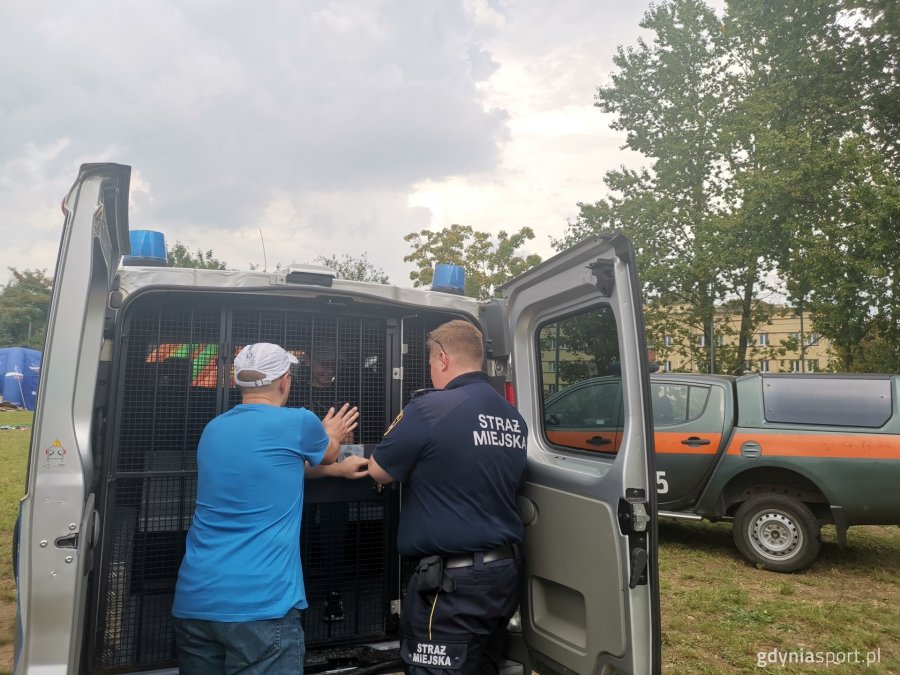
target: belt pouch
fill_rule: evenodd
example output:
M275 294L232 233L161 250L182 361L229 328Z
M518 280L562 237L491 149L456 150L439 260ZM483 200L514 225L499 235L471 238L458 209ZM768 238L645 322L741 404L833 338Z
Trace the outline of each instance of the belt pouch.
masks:
M434 555L421 558L418 563L416 569L416 590L420 593L431 593L439 591L441 588L443 576L443 559L439 556Z

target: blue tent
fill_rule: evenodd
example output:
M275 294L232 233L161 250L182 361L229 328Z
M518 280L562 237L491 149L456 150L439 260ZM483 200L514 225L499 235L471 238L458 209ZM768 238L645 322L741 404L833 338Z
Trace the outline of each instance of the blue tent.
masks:
M0 375L2 379L0 390L3 400L12 403L28 410L34 410L42 359L42 351L19 347L11 348L0 348Z

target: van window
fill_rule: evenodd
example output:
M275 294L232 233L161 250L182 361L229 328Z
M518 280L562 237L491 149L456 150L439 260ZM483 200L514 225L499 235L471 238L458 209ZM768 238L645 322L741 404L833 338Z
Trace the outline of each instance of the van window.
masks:
M544 324L539 328L537 339L541 350L544 436L549 443L571 449L607 453L618 452L623 416L619 345L615 318L609 305L602 305L569 317Z
M657 383L651 385L652 399L655 426L664 426L684 423L696 419L702 415L709 395L709 387L681 384Z
M882 427L891 416L892 400L889 379L827 377L817 378L813 387L807 377L768 377L763 380L763 391L766 420L770 422L832 426L867 427Z
M710 393L710 388L691 385L689 389L689 395L687 409L687 416L686 421L691 421L700 417L705 409Z

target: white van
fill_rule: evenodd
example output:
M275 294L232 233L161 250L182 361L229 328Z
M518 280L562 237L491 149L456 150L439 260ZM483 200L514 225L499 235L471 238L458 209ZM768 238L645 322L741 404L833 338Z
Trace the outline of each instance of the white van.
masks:
M620 234L598 237L560 254L504 286L502 299L482 301L450 293L338 280L324 267L301 267L268 273L122 266L122 255L130 252L128 217L129 167L115 164L84 164L64 203L65 217L31 444L26 493L21 502L16 557L19 604L15 673L176 672L170 614L174 586L195 501L196 444L205 423L240 400L232 379L232 359L242 345L263 340L279 343L302 358L289 405L315 406L309 364L320 354L333 358L332 396L359 406L362 413L352 452L370 452L413 391L429 385L424 339L430 329L454 317L479 325L485 337L487 371L528 421L528 478L519 506L526 526L527 583L519 615L508 627L504 673L656 673L661 668L654 479L648 374L638 285L631 246ZM358 669L367 673L398 671L398 619L408 569L394 544L403 486L380 489L372 480L321 479L307 485L301 540L309 608L304 614L308 672ZM561 386L614 371L622 376L625 425L616 456L581 452L552 443L544 430L543 401Z

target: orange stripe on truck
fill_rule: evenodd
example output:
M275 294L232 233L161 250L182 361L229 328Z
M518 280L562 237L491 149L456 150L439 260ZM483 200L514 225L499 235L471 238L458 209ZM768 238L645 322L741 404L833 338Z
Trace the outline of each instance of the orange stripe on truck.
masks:
M735 434L726 453L732 455L740 455L741 444L750 441L757 443L762 451L762 456L779 456L866 459L900 459L900 436L887 435L831 433L796 434L774 433L741 433Z

